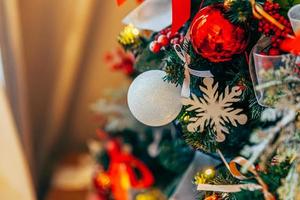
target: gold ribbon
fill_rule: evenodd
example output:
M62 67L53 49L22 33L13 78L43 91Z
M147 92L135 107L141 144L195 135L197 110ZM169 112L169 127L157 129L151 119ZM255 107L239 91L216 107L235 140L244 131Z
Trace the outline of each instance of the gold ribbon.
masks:
M238 179L243 180L249 179L249 177L244 176L239 170L237 167L237 165L244 166L248 163L248 160L244 158L239 156L232 160L229 164L231 174ZM252 163L248 169L248 171L252 173L254 176L254 177L262 188L261 189L264 195L265 200L275 200L275 197L268 191L268 187L261 178L257 172L254 165Z
M254 16L259 19L265 18L267 20L271 23L273 24L281 30L285 29L285 26L283 25L270 15L265 11L264 11L263 7L254 0L250 0L250 2L252 6L252 11Z
M252 177L247 177L242 174L239 170L237 166L239 165L242 166L242 167L247 165L249 161L245 158L240 156L235 158L228 164L220 150L217 150L217 151L225 165L233 176L238 179L241 180L246 180ZM264 195L265 200L275 200L275 197L268 191L268 187L261 178L257 172L254 165L252 164L248 166L248 171L254 175L254 177L257 181L261 187L261 189Z

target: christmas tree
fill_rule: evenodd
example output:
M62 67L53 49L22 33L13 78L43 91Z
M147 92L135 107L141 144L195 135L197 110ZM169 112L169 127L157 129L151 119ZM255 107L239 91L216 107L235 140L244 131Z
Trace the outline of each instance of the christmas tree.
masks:
M217 161L215 167L198 169L191 180L199 192L195 199L299 199L300 177L300 160L299 91L300 63L298 58L300 42L300 5L294 0L263 0L259 1L251 0L160 0L145 0L123 20L127 25L117 38L119 42L125 50L133 55L134 60L130 69L125 65L124 71L133 77L133 81L128 91L128 107L137 120L151 127L160 127L170 123L176 130L175 138L169 137L159 145L162 160L169 166L172 162L176 170L183 164L198 165L191 159L181 160L180 153L190 145L195 157L200 151L204 162L205 154ZM162 153L163 143L168 143L166 153ZM177 188L186 176L182 175L177 183ZM167 196L177 199L171 191ZM186 167L182 167L180 171L183 174ZM119 5L125 1L118 1Z
M141 199L149 198L157 200L163 200L172 195L182 176L192 160L195 152L182 140L178 136L179 133L174 126L169 125L157 128L151 128L140 123L131 115L126 103L127 89L129 88L124 87L117 89L108 89L102 98L90 106L94 113L95 119L99 127L96 132L97 139L89 141L88 144L91 154L94 158L96 164L92 179L92 193L90 199L114 199L118 200ZM105 55L105 59L110 67L114 70L121 71L131 79L135 77L138 73L134 70L133 66L135 58L130 52L126 52L119 48L110 52ZM125 170L122 169L126 166Z

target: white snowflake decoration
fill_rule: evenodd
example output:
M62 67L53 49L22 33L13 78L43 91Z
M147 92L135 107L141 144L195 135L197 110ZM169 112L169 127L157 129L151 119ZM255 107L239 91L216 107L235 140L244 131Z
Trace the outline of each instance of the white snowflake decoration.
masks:
M239 87L233 87L231 91L230 91L228 86L226 87L224 92L219 95L218 88L218 83L214 84L214 78L204 78L203 82L206 87L200 86L200 89L203 93L203 97L198 97L193 93L191 99L185 98L182 101L183 105L189 106L186 111L191 111L193 110L197 113L195 117L190 117L190 122L187 127L188 131L193 132L198 131L203 132L206 127L210 127L215 131L216 135L216 142L223 142L225 139L225 133L229 134L229 130L226 127L225 123L230 123L235 127L239 124L244 125L247 121L247 117L245 114L241 114L242 109L236 109L231 107L234 102L238 102L242 93Z

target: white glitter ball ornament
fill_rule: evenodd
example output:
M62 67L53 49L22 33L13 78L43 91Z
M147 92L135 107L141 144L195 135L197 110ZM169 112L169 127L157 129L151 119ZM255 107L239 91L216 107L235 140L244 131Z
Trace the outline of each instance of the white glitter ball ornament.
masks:
M128 105L130 110L137 120L147 125L152 126L160 126L165 125L169 123L175 119L181 110L182 106L181 99L181 89L178 85L178 87L174 84L169 83L163 80L163 77L167 75L164 71L158 70L150 70L139 75L132 83L129 88L128 95Z

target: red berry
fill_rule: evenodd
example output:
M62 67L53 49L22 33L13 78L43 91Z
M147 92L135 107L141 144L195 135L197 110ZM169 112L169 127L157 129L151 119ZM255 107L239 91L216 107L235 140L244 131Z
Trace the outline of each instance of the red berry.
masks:
M264 31L265 33L269 33L270 31L270 29L269 28L265 28Z
M179 38L174 38L172 39L171 39L170 43L173 44L179 44L180 43Z
M280 51L279 50L275 48L271 48L269 51L269 55L275 56L273 55L279 55L280 53Z
M283 31L281 34L282 37L285 37L287 34L287 32Z
M179 37L180 34L177 32L176 32L172 35L173 39L175 37Z
M281 43L282 40L279 38L275 41L278 43Z
M124 73L128 75L131 75L134 71L133 65L125 65L123 68Z
M273 46L271 47L278 47L278 45L279 44L275 43L270 44Z
M272 37L271 40L272 43L276 42L276 37Z
M166 35L168 39L171 39L173 36L171 31L166 34Z
M165 29L164 29L159 32L159 33L163 35L167 33Z
M274 3L274 9L280 9L280 5L278 3Z
M152 41L149 46L151 52L156 53L158 53L160 51L161 47L161 45L157 42L156 41Z
M275 33L276 36L280 36L281 35L281 31L279 30L278 29Z
M271 30L276 30L277 27L276 26L272 24L271 26Z
M263 55L267 55L265 52L261 51L260 54Z
M167 46L169 43L169 38L168 40L167 36L163 35L160 35L157 40L158 43L162 46Z
M269 26L270 26L267 22L264 26L265 29L269 28Z
M289 27L290 25L289 21L286 20L284 23L285 26Z
M184 41L184 37L180 37L179 39L179 43L183 43Z

